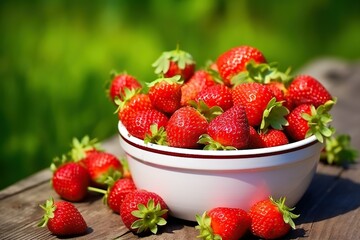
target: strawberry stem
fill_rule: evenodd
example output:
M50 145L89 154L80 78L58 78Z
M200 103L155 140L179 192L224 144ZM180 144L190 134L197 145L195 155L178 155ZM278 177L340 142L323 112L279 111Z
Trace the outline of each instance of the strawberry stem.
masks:
M160 203L156 204L156 207L153 199L149 199L149 200L146 206L143 204L138 204L138 210L134 210L131 214L139 219L133 222L131 226L132 229L137 229L137 233L145 232L145 231L149 229L153 234L156 234L158 229L157 225L162 226L167 225L167 221L162 217L161 216L165 214L168 210L166 209L161 209L161 207Z

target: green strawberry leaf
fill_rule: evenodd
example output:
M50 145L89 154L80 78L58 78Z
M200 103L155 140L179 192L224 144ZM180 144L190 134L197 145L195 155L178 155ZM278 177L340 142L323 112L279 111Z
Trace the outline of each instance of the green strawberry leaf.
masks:
M220 235L214 233L212 228L211 225L211 220L210 216L208 216L206 211L200 216L201 215L196 215L195 217L198 224L199 225L195 226L195 229L199 230L199 234L197 237L197 238L213 240L220 240L222 239Z
M143 204L138 204L138 209L131 212L132 215L138 218L138 220L134 221L131 226L132 229L137 229L137 233L145 232L149 229L153 234L156 234L158 229L157 225L162 226L167 225L167 221L162 217L161 216L165 214L168 210L166 209L161 209L161 207L160 203L159 203L155 205L155 203L153 199L149 199L149 200L146 206Z
M299 217L300 215L295 214L290 211L292 211L296 208L290 208L285 205L286 198L284 197L282 197L277 200L275 200L271 197L270 196L270 201L275 205L278 207L279 211L283 214L283 218L284 222L290 225L292 229L296 229L295 224L293 221L293 219L295 219Z
M198 102L197 102L194 100L189 100L188 103L191 106L196 109L206 118L208 122L212 121L212 120L223 113L223 109L219 106L214 106L210 108L203 100L201 100Z
M167 139L167 135L164 127L160 127L159 129L157 124L152 124L150 127L150 134L148 133L146 133L144 140L144 144L153 143L160 145L168 146Z
M148 86L146 87L150 87L149 88L154 86L159 83L164 81L170 84L181 84L179 85L183 84L183 82L185 81L181 80L181 75L175 75L175 76L168 78L164 78L166 77L162 76L159 78L151 82L145 84Z
M103 151L101 147L101 143L96 138L92 139L87 135L80 140L76 138L73 138L70 151L68 154L73 161L76 162L80 161L82 159L86 156L86 151L91 150Z
M42 218L38 224L38 227L45 227L47 224L49 220L49 219L54 218L54 211L56 210L56 206L54 204L54 200L55 199L51 198L45 202L46 203L42 205L38 205L45 211L45 213Z
M273 97L269 102L266 108L263 113L262 121L260 125L260 131L265 133L270 126L274 129L281 130L283 129L283 126L287 126L288 122L285 117L289 114L289 110L284 106L283 107L282 102L277 102L275 97Z
M179 49L179 45L175 50L163 52L160 56L152 65L155 69L155 73L158 74L164 74L168 72L170 65L170 61L176 62L180 70L181 69L185 69L187 63L188 64L193 64L195 63L192 56L187 52L183 51Z
M323 150L321 153L321 160L326 163L332 165L344 166L357 162L357 158L359 157L359 152L351 146L351 139L350 135L344 134L340 134L336 136L332 136L326 139L324 152Z
M313 135L316 137L319 142L324 143L325 139L329 138L334 134L335 130L333 127L329 126L329 124L332 120L332 116L329 112L334 104L335 104L336 99L335 101L331 100L330 100L325 103L326 104L321 105L317 108L316 108L312 105L310 109L311 109L311 113L310 114L304 113L302 114L302 118L306 120L308 123L309 129L306 133L305 138L309 137Z
M274 81L283 83L287 87L293 78L290 74L291 69L289 68L284 72L280 71L277 66L278 64L274 62L270 63L257 63L253 60L250 60L245 66L246 70L235 76L230 80L233 85L237 85L243 83L252 82L256 82L266 84Z
M197 143L205 145L203 149L206 150L237 150L235 147L231 146L225 146L220 143L216 141L207 134L202 134L199 138L198 142Z

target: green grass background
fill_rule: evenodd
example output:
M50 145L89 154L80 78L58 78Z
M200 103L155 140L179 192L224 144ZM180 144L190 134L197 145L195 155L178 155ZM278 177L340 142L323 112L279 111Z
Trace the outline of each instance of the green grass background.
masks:
M334 0L273 1L253 0L240 1L234 0L163 0L143 1L125 0L121 1L109 0L104 1L18 0L1 0L0 5L0 152L0 189L5 187L35 172L48 166L52 158L67 151L72 138L88 134L101 140L105 139L116 134L117 117L113 113L114 107L106 97L104 87L105 81L109 79L110 70L126 71L135 76L142 82L149 82L156 78L150 65L164 50L173 50L179 42L181 48L191 53L200 67L209 59L215 60L220 53L234 46L245 44L254 46L263 51L269 61L278 61L284 68L291 66L295 70L314 58L321 56L333 56L350 60L354 60L360 58L360 2L349 0L338 1Z

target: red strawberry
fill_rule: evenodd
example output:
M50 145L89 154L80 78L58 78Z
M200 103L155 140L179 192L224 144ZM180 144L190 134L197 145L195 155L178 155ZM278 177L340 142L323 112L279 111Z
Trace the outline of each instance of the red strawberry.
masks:
M82 162L88 170L91 180L91 185L101 187L105 187L105 181L109 176L113 176L118 173L122 174L123 170L122 164L117 157L112 154L105 152L94 152L88 155L88 157L82 160Z
M180 75L186 81L191 78L194 73L195 69L195 62L190 54L177 48L176 50L163 52L161 55L152 65L155 69L155 74L162 74L166 77L172 77L176 75Z
M219 73L223 80L226 85L232 86L231 79L240 73L246 71L246 65L251 59L257 63L261 63L266 62L264 55L257 49L253 47L247 46L238 46L240 47L235 47L223 53L218 57L217 62L218 69Z
M174 112L174 114L170 118L166 127L167 139L169 146L175 147L188 148L197 148L200 146L197 142L202 134L206 133L208 123L205 117L198 111L194 107L187 106L183 107Z
M291 228L295 229L295 225L292 219L299 217L291 212L295 208L288 208L285 204L285 198L281 198L277 201L273 200L270 196L270 198L256 203L250 208L249 213L251 220L251 232L256 236L266 239L272 239L279 238L283 236L289 232Z
M71 201L79 201L83 200L87 193L87 188L90 183L90 177L88 171L82 166L76 163L71 162L62 165L54 171L52 178L52 184L53 188L56 192L58 194L64 199Z
M311 105L307 104L303 104L298 106L291 111L287 117L289 124L285 129L286 133L290 136L292 140L298 141L304 139L305 139L306 134L309 129L308 121L303 118L302 115L303 113L310 114L311 114Z
M335 102L331 100L322 105L316 108L312 105L308 104L302 104L293 109L287 116L288 126L285 126L285 130L288 135L292 140L297 141L304 139L314 134L320 142L323 142L323 139L329 137L334 133L334 129L327 125L333 120L329 112Z
M157 125L157 127L158 131L161 127L166 127L168 121L168 117L161 112L155 109L149 109L145 110L137 111L129 117L131 124L128 124L127 129L130 134L136 137L144 140L147 135L153 136L157 133L151 132L151 126L155 124Z
M150 230L153 234L157 234L158 226L166 225L166 223L168 208L166 204L162 198L157 194L153 192L149 192L144 190L136 190L126 195L124 200L120 207L120 215L123 222L126 227L130 230L137 233L146 232Z
M263 140L260 136L259 132L257 132L257 131L254 127L250 126L249 127L249 139L247 148L251 149L260 148L264 148L265 146L265 144Z
M148 84L149 90L148 94L152 104L156 109L162 112L166 113L171 114L177 110L182 105L180 104L181 98L181 88L183 81L180 81L180 74L170 78L159 78Z
M128 194L136 190L136 187L132 179L133 178L122 178L115 181L115 182L110 188L108 192L107 201L109 207L115 212L119 213L121 205L127 195Z
M259 126L262 120L264 110L266 109L269 102L274 96L272 92L268 86L263 84L253 82L251 83L246 83L240 84L235 87L232 92L232 96L234 105L244 105L246 113L250 126Z
M289 143L289 141L285 133L281 130L274 129L270 129L263 133L262 133L259 135L261 139L262 139L265 146L263 147L271 147L283 145Z
M273 93L273 94L278 102L283 101L285 101L285 97L287 90L284 84L280 82L276 82L274 81L267 84L269 88L270 88Z
M189 100L195 100L195 98L201 90L202 90L210 86L211 86L215 85L215 81L211 74L205 70L199 70L194 73L194 74L186 83L185 82L181 88L182 97L181 95L181 105L183 106L188 105Z
M232 107L233 105L231 90L230 88L222 84L216 84L218 85L214 85L202 90L197 96L195 99L195 101L199 102L200 100L204 101L206 105L210 108L214 106L218 106L222 108L223 111L225 111Z
M122 97L125 93L124 90L125 88L132 89L141 89L142 87L138 80L134 77L126 73L121 73L119 74L115 72L111 72L110 76L111 78L110 85L109 83L108 89L108 93L111 100L114 101L116 96L120 98L120 99L124 98Z
M250 227L251 223L251 219L247 212L241 209L235 208L218 207L212 209L201 216L197 215L196 219L199 225L195 227L201 232L198 238L205 239L238 240L245 234Z
M119 120L122 122L126 128L129 124L133 124L129 121L130 116L135 112L140 110L151 109L153 108L151 101L148 95L149 94L145 94L139 93L134 90L125 89L125 95L123 100L117 99L115 99L115 102L118 106L117 110Z
M47 200L45 204L40 206L45 212L44 216L37 226L42 227L47 226L50 232L57 236L68 236L85 234L87 230L87 225L83 217L76 207L71 203L63 201L53 202L55 201L52 199Z
M205 149L234 149L232 148L241 149L247 147L249 138L249 128L248 121L246 117L245 109L240 105L236 105L215 118L209 124L207 130L207 134L202 135L198 143L206 144Z
M323 85L316 79L308 75L300 75L296 77L291 83L288 88L288 96L291 102L296 106L303 104L311 104L317 107L332 99L331 95Z
M136 190L136 187L132 179L133 178L122 178L115 180L116 179L109 177L106 182L108 185L108 189L106 190L101 189L92 187L89 187L90 192L91 191L100 193L105 195L104 196L103 201L107 204L109 208L113 210L114 212L119 213L121 205L127 195L128 194Z

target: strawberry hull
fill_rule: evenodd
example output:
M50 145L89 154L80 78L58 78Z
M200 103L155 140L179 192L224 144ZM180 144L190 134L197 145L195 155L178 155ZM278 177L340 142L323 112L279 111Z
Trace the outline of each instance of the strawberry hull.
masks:
M143 143L143 141L130 135L119 121L120 144L127 155L130 169L137 188L155 192L160 195L169 207L171 216L195 222L195 215L200 214L209 209L220 206L225 207L235 207L248 210L252 204L271 195L275 198L286 197L288 206L294 206L300 199L307 189L314 175L323 145L314 137L281 146L259 149L222 151L183 149Z

